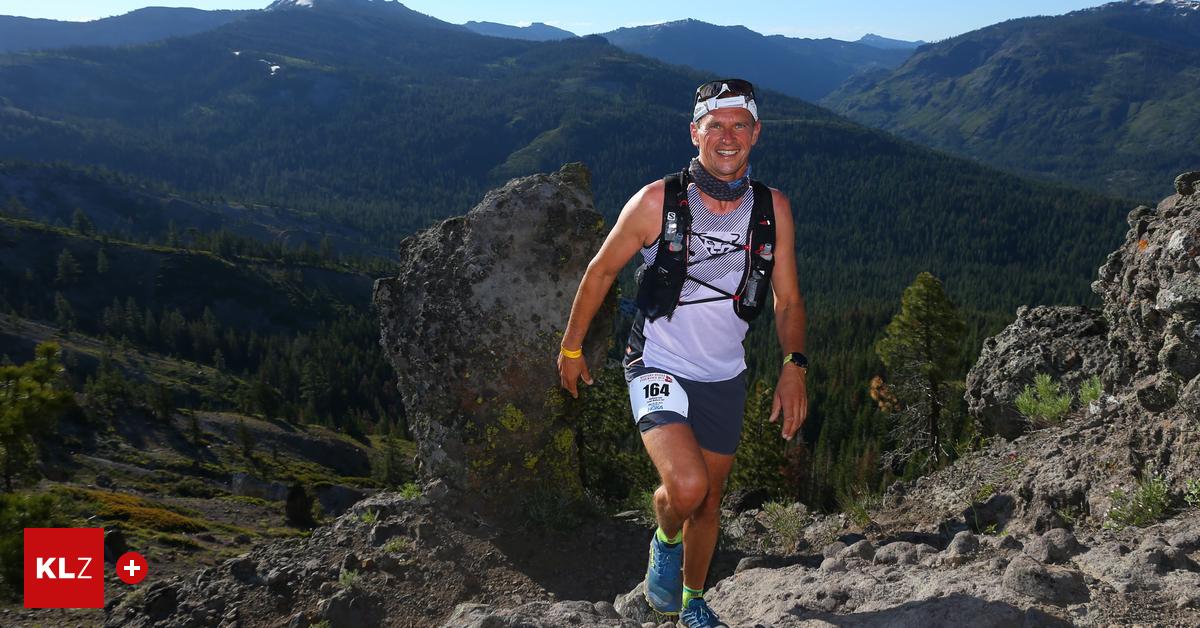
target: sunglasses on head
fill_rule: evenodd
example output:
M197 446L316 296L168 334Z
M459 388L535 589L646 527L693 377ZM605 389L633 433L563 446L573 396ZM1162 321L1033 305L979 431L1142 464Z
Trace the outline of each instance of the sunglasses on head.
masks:
M696 103L727 94L737 96L744 96L749 99L755 98L753 85L748 81L740 79L723 79L709 82L704 84L697 88L695 97Z
M717 109L733 107L743 108L749 111L757 123L759 117L753 87L750 82L740 79L724 79L702 84L696 91L696 101L693 113L693 122L697 122L706 115Z

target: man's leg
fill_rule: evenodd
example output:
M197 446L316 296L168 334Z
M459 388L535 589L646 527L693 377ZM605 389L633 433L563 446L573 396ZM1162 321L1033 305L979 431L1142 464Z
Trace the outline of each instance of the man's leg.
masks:
M719 532L720 518L720 508L723 492L724 483L730 471L734 456L720 454L700 449L706 468L708 489L705 497L684 524L684 586L690 589L703 590Z
M659 526L667 536L673 538L683 528L685 523L704 502L709 492L709 482L704 453L698 444L690 426L683 423L672 423L656 427L642 434L643 443L662 480L654 495L654 505Z
M642 433L643 442L660 475L662 483L655 493L654 502L659 528L651 542L645 585L646 598L651 607L661 613L673 614L681 612L683 592L683 559L686 552L680 540L685 522L702 503L708 493L707 474L703 457L690 426L682 423L667 423Z

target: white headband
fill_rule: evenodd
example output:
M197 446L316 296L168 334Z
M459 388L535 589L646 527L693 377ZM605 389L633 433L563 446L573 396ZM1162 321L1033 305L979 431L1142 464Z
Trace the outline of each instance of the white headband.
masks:
M698 121L700 118L714 110L722 108L743 108L748 110L752 115L755 121L758 121L758 116L757 107L755 101L744 96L739 95L722 98L713 97L699 102L695 105L694 111L693 122Z

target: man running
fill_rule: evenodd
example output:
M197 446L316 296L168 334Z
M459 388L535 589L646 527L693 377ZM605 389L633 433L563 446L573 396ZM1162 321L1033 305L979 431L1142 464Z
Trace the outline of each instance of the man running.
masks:
M651 541L645 588L649 604L662 614L679 614L681 623L691 628L724 626L703 600L703 589L719 531L721 494L741 435L746 391L743 341L749 322L764 306L768 284L772 288L778 338L785 357L777 383L770 420L783 416L782 438L791 440L807 416L804 300L798 288L791 207L785 195L750 179L749 155L761 132L753 86L745 80L727 79L704 84L696 90L691 136L699 154L683 172L646 185L630 199L580 282L558 358L561 385L577 398L577 380L593 383L580 350L589 325L620 269L640 250L645 264L640 272L637 313L624 362L635 423L662 482L653 495L658 527Z

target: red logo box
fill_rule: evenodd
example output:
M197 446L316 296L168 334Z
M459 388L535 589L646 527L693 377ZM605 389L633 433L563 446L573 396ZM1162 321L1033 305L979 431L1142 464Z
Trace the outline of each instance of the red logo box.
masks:
M24 608L104 608L103 530L99 528L24 528Z

